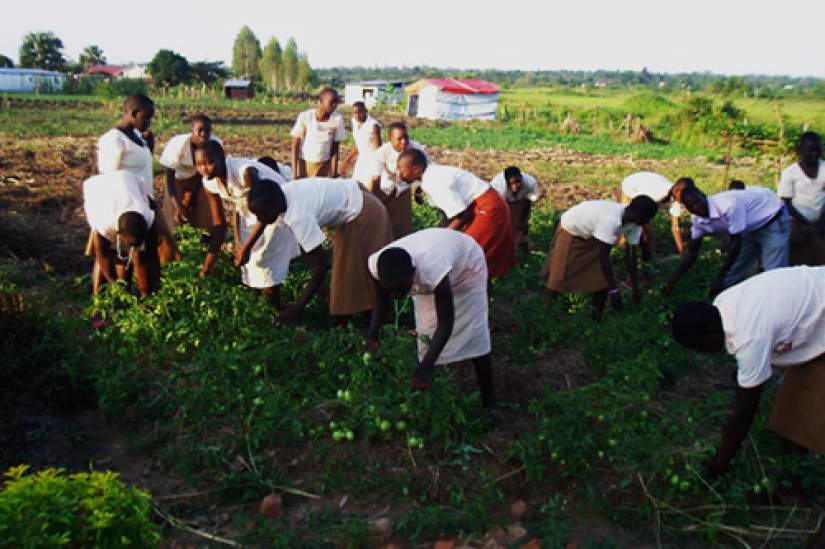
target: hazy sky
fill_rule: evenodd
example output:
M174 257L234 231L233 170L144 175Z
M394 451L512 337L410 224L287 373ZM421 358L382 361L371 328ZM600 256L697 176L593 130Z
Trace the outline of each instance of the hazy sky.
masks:
M535 0L471 1L466 0L360 1L353 2L232 0L223 2L180 0L145 0L141 2L32 0L14 3L13 9L4 9L0 27L0 52L17 60L20 41L28 31L53 30L64 42L66 55L74 59L86 45L95 44L103 49L110 63L147 62L159 48L177 50L190 60L231 60L231 48L239 27L249 24L263 45L274 35L283 44L293 36L313 66L360 65L368 66L425 65L469 68L542 69L642 69L667 72L704 71L731 74L756 73L825 76L825 0L702 0L684 1L662 0L572 0L565 2Z

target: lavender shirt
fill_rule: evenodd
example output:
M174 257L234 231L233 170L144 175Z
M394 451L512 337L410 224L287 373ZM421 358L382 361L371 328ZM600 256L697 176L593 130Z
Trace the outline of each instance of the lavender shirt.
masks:
M696 239L708 234L725 233L732 235L747 233L761 228L775 216L783 207L782 201L773 193L748 190L736 190L718 193L708 197L709 217L705 218L695 215L691 215L691 238Z

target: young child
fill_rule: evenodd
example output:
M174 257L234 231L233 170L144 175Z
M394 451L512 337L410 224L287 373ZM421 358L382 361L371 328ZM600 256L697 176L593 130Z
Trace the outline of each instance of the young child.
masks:
M422 190L428 195L432 204L442 210L448 220L448 228L460 231L474 238L484 250L490 279L502 277L516 264L513 232L508 205L491 186L471 173L456 167L428 163L426 156L418 149L409 149L400 155L398 162L399 178L410 184L420 180Z
M353 104L352 132L355 146L351 150L345 162L345 173L354 166L352 170L352 177L367 188L372 190L375 181L381 176L376 152L382 146L381 131L381 125L369 115L367 108L363 101L359 101Z
M334 89L324 88L320 93L317 108L304 111L299 115L291 132L292 140L292 165L296 179L308 177L338 177L339 145L345 137L344 119L340 113L335 112L339 102L338 94Z
M641 301L641 295L638 284L636 259L633 247L639 244L642 226L652 220L658 209L656 204L649 196L636 196L627 206L609 200L595 200L582 202L569 209L561 216L542 274L546 279L547 288L553 298L562 293L572 292L592 295L594 319L600 319L609 295L613 308L619 310L622 306L621 296L610 259L610 252L623 236L625 243L625 258L630 276L634 300Z
M144 182L132 172L119 170L88 178L83 184L84 210L92 232L92 249L95 259L96 270L103 281L111 283L117 280L130 280L134 270L141 296L146 296L158 289L160 278L160 263L157 253L157 242L156 217L145 192ZM99 284L94 287L95 294L101 289Z
M368 337L368 348L375 353L378 349L381 323L390 309L391 299L413 296L418 346L418 367L413 375L413 387L424 390L430 386L435 366L469 360L474 364L483 406L488 409L494 406L493 383L491 369L491 341L488 321L487 268L483 250L473 238L454 230L430 227L395 241L369 257L369 270L375 282L377 300L372 315Z
M210 232L210 244L200 275L205 276L212 272L225 237L226 223L223 200L231 204L234 210L232 214L234 241L235 265L241 268L243 283L248 287L261 290L276 310L281 308L280 287L288 274L290 261L299 254L298 244L289 227L261 226L256 216L250 210L247 197L254 183L287 185L287 181L277 172L265 164L252 159L232 157L226 157L222 147L217 141L207 141L195 149L195 164L202 177L211 211L213 228Z
M312 271L311 279L296 304L286 309L278 318L278 322L292 321L297 318L320 287L328 268L326 255L322 247L326 237L322 228L333 228L332 246L333 251L330 311L334 316L345 317L372 310L375 299L375 292L367 266L367 257L391 241L391 227L387 212L378 199L361 187L357 181L351 179L307 178L291 184L254 184L249 196L249 209L257 216L258 224L252 233L254 244L254 235L263 232L265 227L276 223L291 229Z
M522 172L517 166L510 166L493 178L490 184L508 204L511 216L511 223L514 235L514 243L526 253L529 248L529 223L532 205L538 199L538 188L536 179L532 176Z

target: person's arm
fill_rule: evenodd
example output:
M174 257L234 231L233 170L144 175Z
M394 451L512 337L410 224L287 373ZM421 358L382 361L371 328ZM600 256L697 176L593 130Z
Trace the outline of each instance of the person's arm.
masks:
M95 231L94 234L94 244L95 256L100 273L108 283L114 283L117 279L115 267L110 255L106 252L111 247L108 241Z
M371 136L374 147L377 149L382 146L381 130L379 125L375 124L372 129Z
M599 263L603 274L608 284L608 292L611 302L611 306L615 309L620 309L622 305L621 298L610 259L611 245L600 241Z
M795 207L792 202L792 198L785 197L783 200L785 204L787 210L791 217L798 221L802 226L807 226L811 224Z
M339 161L340 141L334 141L331 145L330 158L331 168L330 173L332 178L336 178L339 177L339 172L338 167Z
M683 237L680 225L679 216L671 216L671 233L678 252L680 256L683 256L685 252L685 245L683 241Z
M295 179L299 179L305 177L306 174L302 173L299 163L300 157L300 151L302 140L300 137L293 137L291 144L291 161Z
M220 196L207 191L206 195L208 199L210 208L212 226L209 230L210 239L207 253L200 274L201 278L211 274L219 256L221 247L225 239L227 226L223 205Z
M751 388L737 387L734 404L733 415L723 429L722 441L715 454L706 464L708 476L712 478L720 475L726 471L730 462L746 436L757 412L760 399L764 384Z
M713 297L721 292L724 286L724 280L726 275L737 259L740 253L742 245L742 237L740 233L735 235L730 235L726 257L724 262L711 287L710 292L711 297Z
M235 266L240 267L244 265L249 261L252 249L265 230L267 224L258 221L250 234L247 238L243 245L236 249L235 256ZM240 215L235 213L236 228L238 224L237 219Z
M472 203L469 207L454 217L448 220L446 228L455 230L460 231L472 220L473 212L472 207L473 209Z
M170 168L165 168L166 182L166 192L172 201L174 209L174 217L177 223L187 222L189 218L189 209L181 200L177 195L175 182L176 182L175 170Z
M639 287L638 280L638 271L635 250L635 246L625 243L625 259L626 265L630 278L633 297L636 302L640 302L642 297Z
M371 352L375 353L379 350L380 328L383 321L390 309L391 301L390 295L384 291L380 284L374 278L372 281L376 296L376 302L372 310L371 319L367 339L367 349Z
M307 260L311 273L311 279L305 287L296 303L288 307L280 314L276 320L277 323L289 322L295 320L303 311L310 300L320 287L328 270L328 260L322 246L319 246L302 256Z
M147 267L143 260L143 254L135 249L131 251L132 257L132 265L141 297L146 297L151 293L151 289Z
M435 363L449 340L454 326L455 316L453 296L448 275L435 288L434 295L437 320L436 329L430 342L427 351L413 375L413 388L418 389L426 389L430 387Z
M697 238L692 238L687 245L677 268L662 288L665 294L669 294L684 274L692 268L698 256L702 243L702 237Z
M358 151L357 147L353 145L348 154L344 162L342 172L345 174L349 173L351 176L351 170L358 156Z

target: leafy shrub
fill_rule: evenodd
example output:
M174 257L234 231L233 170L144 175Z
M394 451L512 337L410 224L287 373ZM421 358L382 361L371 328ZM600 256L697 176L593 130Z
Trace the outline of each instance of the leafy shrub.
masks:
M95 94L104 99L112 99L137 94L148 94L148 87L145 81L136 79L121 79L117 80L100 80L95 89Z
M27 475L28 466L22 465L4 472L5 481L0 497L0 538L6 544L17 547L120 547L127 545L138 547L155 547L161 538L158 528L149 520L150 508L150 495L144 491L124 485L116 473L91 471L87 473L66 474L62 469L50 469Z

